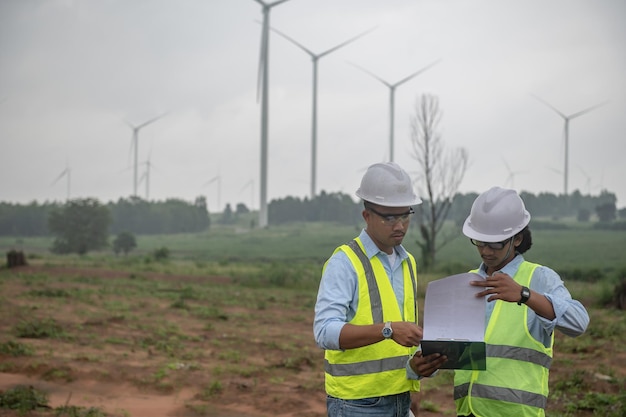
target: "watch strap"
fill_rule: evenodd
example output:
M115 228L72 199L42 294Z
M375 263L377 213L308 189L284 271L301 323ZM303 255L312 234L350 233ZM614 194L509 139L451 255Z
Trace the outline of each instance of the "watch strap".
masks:
M519 305L524 304L527 302L530 297L530 290L528 287L524 286L523 286L521 291L520 294L520 300L516 303Z

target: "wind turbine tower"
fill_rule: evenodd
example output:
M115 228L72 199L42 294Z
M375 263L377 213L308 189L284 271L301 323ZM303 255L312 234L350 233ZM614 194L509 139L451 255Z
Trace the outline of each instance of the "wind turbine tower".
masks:
M145 122L136 126L126 121L127 124L133 131L132 145L134 149L134 164L133 187L133 196L136 197L138 196L138 147L138 138L140 129L150 124L163 117L167 113L164 113Z
M203 184L203 186L207 186L215 182L217 182L217 208L216 212L219 212L221 205L220 207L221 201L220 203L221 195L221 177L218 173L218 175L212 178Z
M311 183L310 196L312 200L316 195L316 178L317 156L317 114L318 70L318 65L319 59L355 41L359 38L372 31L373 29L368 30L337 45L321 53L316 54L290 37L276 29L272 28L270 29L289 41L304 51L311 57L313 65L313 80L312 103L312 128L311 133L312 137L311 142Z
M261 133L260 178L261 183L260 192L259 227L264 228L268 226L267 199L267 179L268 139L268 131L269 101L268 92L269 70L269 41L270 13L272 8L289 0L278 0L271 3L266 3L261 0L254 0L262 6L263 19L262 26L261 46L259 66L257 98L260 90L261 102Z
M395 92L396 88L412 79L433 66L441 60L438 60L417 71L397 82L393 84L388 82L371 72L354 64L355 67L368 74L388 87L390 91L390 95L389 99L390 107L389 115L390 119L389 126L389 161L394 162L394 120Z
M570 120L583 115L606 104L608 101L603 102L578 112L572 114L568 116L566 115L550 104L537 96L533 95L533 97L547 106L555 112L564 119L564 137L565 145L564 172L564 195L568 195L568 183L569 171L568 167L569 163L569 124Z
M140 183L145 179L146 183L145 184L145 197L147 202L149 199L150 176L150 171L152 167L150 155L147 160L142 164L145 164L146 168L145 172L144 172L139 180L139 184Z

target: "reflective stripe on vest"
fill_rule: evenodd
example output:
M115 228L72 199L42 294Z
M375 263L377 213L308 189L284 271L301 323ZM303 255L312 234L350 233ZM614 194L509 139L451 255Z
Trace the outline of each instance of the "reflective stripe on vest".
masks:
M406 375L406 366L409 356L415 348L404 347L391 340L383 340L377 343L359 348L342 350L325 350L325 384L327 393L332 396L344 399L356 399L383 396L419 390L419 381L407 380ZM403 261L404 299L403 305L399 306L389 279L381 262L376 256L370 260L364 252L359 238L338 248L335 252L343 251L350 261L357 275L359 300L355 316L349 323L357 325L363 325L393 321L411 321L417 323L417 313L415 263L414 259L409 253L409 258Z
M458 414L465 415L470 413L482 417L510 415L521 416L544 416L548 393L548 377L552 359L554 334L550 346L546 348L543 344L532 337L527 325L528 307L497 300L485 333L487 360L487 371L455 371L455 379L454 397ZM523 261L513 279L521 285L530 286L533 273L538 265Z

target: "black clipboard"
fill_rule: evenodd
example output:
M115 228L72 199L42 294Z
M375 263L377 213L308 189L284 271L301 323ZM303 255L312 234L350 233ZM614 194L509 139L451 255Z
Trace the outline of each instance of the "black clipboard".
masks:
M422 354L425 356L435 353L439 353L448 357L448 360L439 368L444 369L473 370L486 370L486 342L460 340L440 339L442 340L421 340L421 346Z

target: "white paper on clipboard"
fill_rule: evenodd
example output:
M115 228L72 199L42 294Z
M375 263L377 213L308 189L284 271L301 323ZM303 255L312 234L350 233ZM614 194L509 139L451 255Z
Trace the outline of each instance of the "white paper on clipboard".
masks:
M485 331L485 315L486 305L484 297L476 297L476 293L482 291L484 287L475 287L470 285L470 281L483 280L480 275L473 273L463 273L430 282L427 286L424 305L424 312L422 350L427 354L436 352L447 355L449 359L441 368L448 369L468 369L485 370L486 365L484 335Z

